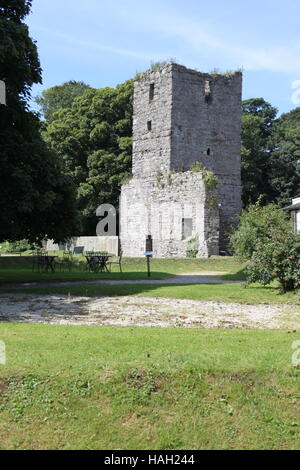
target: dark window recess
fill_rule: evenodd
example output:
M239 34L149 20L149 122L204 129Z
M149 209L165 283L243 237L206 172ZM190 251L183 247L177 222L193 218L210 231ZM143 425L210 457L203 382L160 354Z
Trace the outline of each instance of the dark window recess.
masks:
M207 155L209 156L211 153L211 151L209 147L207 150Z
M147 130L150 131L152 130L152 121L147 121Z
M152 83L151 85L150 83L149 92L149 101L152 101L154 98L154 83Z
M189 238L192 236L193 222L192 218L183 218L182 221L182 239L184 240Z
M204 91L205 95L205 99L206 103L211 103L212 101L211 84L212 83L208 80L205 81Z

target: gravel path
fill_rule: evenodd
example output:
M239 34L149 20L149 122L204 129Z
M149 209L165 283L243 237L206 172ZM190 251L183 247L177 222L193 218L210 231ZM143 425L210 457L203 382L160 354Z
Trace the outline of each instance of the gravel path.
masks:
M58 295L1 294L0 299L0 321L9 322L42 323L68 325L107 325L156 327L219 328L244 328L275 329L279 328L300 329L300 308L289 305L245 305L219 302L131 296L89 298L91 297L74 297Z

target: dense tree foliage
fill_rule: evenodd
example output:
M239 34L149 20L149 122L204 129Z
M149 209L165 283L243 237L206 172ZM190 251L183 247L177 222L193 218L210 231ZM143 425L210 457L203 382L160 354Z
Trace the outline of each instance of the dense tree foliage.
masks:
M242 146L241 150L242 172L242 189L243 201L245 206L256 201L259 196L263 195L265 200L269 200L270 186L269 176L270 168L270 154L269 143L275 118L278 110L260 98L243 101L242 109Z
M54 118L54 114L61 109L71 107L72 103L75 98L84 94L84 92L92 88L86 84L82 81L77 81L71 80L60 85L52 87L43 91L40 96L35 98L36 103L39 105L41 110L44 117L47 122L51 122Z
M22 22L25 16L29 13L32 2L28 0L0 0L0 69L1 79L6 82L7 88L8 99L11 105L24 106L24 102L19 98L24 99L30 95L31 86L35 83L41 83L41 69L36 46L29 36L28 28L26 24Z
M260 197L263 203L276 202L282 205L288 203L292 197L300 193L300 169L299 165L300 151L300 107L276 119L277 110L261 98L243 101L242 126L242 149L241 153L242 163L242 177L243 201L245 206L255 202Z
M62 109L55 114L55 119L47 126L43 135L45 140L53 151L57 154L63 163L66 174L71 176L77 188L77 198L83 225L83 234L95 234L97 219L95 215L96 208L103 203L109 203L118 208L121 183L129 174L131 170L132 122L132 81L128 81L114 89L106 88L98 90L92 89L85 92L82 96L75 99L70 108Z
M71 190L71 179L62 173L61 164L56 155L48 150L40 135L40 123L38 117L28 110L27 102L30 95L30 90L33 83L41 83L41 70L36 46L29 36L28 28L22 21L30 11L31 1L23 0L14 0L6 1L0 0L0 80L5 81L7 94L7 106L0 105L0 240L8 239L13 240L26 238L33 241L48 236L57 240L61 240L73 233L76 228L75 222L74 199Z
M274 125L271 141L270 170L269 177L271 189L269 199L285 205L290 203L291 198L300 195L300 107L280 116Z

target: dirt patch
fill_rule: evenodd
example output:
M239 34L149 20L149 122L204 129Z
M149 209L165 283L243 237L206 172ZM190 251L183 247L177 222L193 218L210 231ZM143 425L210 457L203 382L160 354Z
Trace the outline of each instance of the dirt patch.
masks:
M161 379L160 375L155 374L151 372L141 369L133 369L123 378L127 385L131 388L140 389L148 387L150 392L157 392L161 387Z
M293 329L300 329L300 309L289 305L245 305L234 303L180 299L157 298L132 296L91 298L50 295L2 294L0 298L0 321L11 322L42 323L68 325L103 325L157 327L214 328L241 328L274 329L282 328Z
M8 389L10 384L8 379L0 379L0 394L2 394Z

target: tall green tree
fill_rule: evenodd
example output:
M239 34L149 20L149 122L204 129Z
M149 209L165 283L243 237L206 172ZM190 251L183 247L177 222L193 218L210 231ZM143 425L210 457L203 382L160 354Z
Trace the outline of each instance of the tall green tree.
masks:
M82 219L84 234L94 234L97 222L95 214L97 207L103 203L111 203L118 209L121 183L131 173L132 136L132 107L133 85L131 80L114 88L92 89L85 92L82 96L75 99L70 108L62 109L55 114L55 119L47 125L43 134L45 141L63 162L65 173L71 177L77 189L77 199Z
M241 150L243 201L245 206L255 203L259 198L264 203L275 202L282 205L289 203L291 199L300 193L300 107L276 119L277 109L261 98L243 101L242 126L242 152Z
M36 97L35 100L39 106L46 121L51 122L54 118L54 114L61 109L68 108L72 106L72 102L76 97L81 96L88 90L92 88L82 81L77 81L71 80L66 82L61 85L55 86L45 90L41 93L41 96Z
M72 183L70 178L63 174L60 162L53 152L49 152L40 136L40 123L38 117L28 109L31 87L35 83L41 83L41 69L36 45L29 36L28 26L22 21L30 11L32 1L27 0L0 0L0 80L5 81L7 94L7 106L0 105L0 239L16 240L26 238L33 241L47 236L59 241L73 234L76 227L75 201L71 188Z
M282 115L277 121L274 126L271 140L272 144L272 151L270 157L270 168L271 198L282 205L290 203L291 198L300 195L300 106L288 113Z
M269 202L271 199L271 190L269 174L270 174L270 165L271 139L273 128L277 113L277 109L272 106L262 98L255 98L249 100L243 101L242 108L242 144L241 153L242 175L242 196L244 205L246 206L257 201L259 197L262 197L264 202Z

